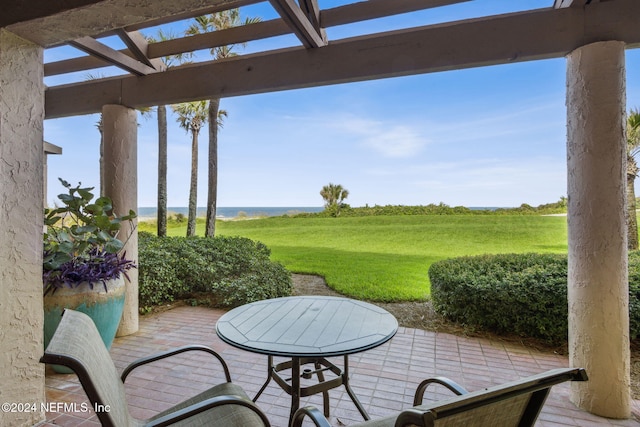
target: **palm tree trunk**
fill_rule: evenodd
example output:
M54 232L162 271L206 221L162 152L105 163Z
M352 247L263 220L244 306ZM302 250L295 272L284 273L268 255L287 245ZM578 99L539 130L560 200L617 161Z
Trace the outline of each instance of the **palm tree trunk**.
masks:
M166 106L162 105L157 107L158 133L158 177L157 200L157 235L161 237L166 236L167 228L167 127Z
M104 159L104 139L102 121L102 114L100 114L100 118L97 124L98 129L100 134L99 157L99 170L100 192L100 196L105 196L105 190L106 186L105 177L104 172L105 174Z
M627 173L627 212L626 216L627 224L628 250L638 250L638 231L636 211L635 186L634 185L636 175L634 174Z
M188 211L187 236L195 236L197 208L197 184L198 162L198 131L193 130L192 133L192 153L191 176Z
M215 226L217 206L217 180L218 172L217 168L218 160L218 119L220 99L210 99L209 104L208 116L209 128L209 141L208 164L208 192L207 209L205 237L215 237Z

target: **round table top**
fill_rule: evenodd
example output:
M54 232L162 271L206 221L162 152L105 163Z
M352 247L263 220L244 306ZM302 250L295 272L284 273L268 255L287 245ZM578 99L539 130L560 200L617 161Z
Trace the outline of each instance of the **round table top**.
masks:
M372 304L346 298L323 296L298 296L264 300L240 306L224 314L217 322L216 332L222 340L236 347L252 352L276 356L297 357L325 357L352 354L379 346L392 338L397 331L398 323L394 316L385 310Z

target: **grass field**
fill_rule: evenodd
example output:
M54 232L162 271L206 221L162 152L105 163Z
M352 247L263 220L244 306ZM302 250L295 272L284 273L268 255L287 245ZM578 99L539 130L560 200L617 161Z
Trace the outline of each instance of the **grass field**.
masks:
M395 301L422 300L428 297L430 288L427 272L431 263L446 258L487 253L538 252L566 253L567 249L566 217L549 216L498 216L445 215L441 216L387 216L336 218L297 218L279 217L240 221L218 221L217 234L247 237L264 243L272 250L272 259L282 263L293 272L312 273L322 275L331 287L354 298L378 301ZM186 225L171 228L168 234L183 236L187 232ZM140 229L154 232L155 228L142 224ZM204 226L199 223L198 234L202 235Z

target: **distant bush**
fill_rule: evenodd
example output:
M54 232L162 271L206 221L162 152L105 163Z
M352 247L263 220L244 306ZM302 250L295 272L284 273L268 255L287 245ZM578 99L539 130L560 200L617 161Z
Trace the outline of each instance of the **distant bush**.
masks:
M524 203L515 208L499 208L493 211L494 214L518 214L527 215L534 214L541 215L560 214L567 213L567 199L563 197L558 202L539 205L536 207Z
M538 215L559 214L567 212L566 200L562 198L559 202L541 205L534 207L527 204L523 204L516 208L472 209L462 206L458 206L452 207L444 203L412 206L399 205L395 205L354 207L345 204L340 210L339 217L346 217L371 216L394 215ZM295 216L302 217L333 217L337 216L334 210L327 208L324 211L316 213L301 213Z
M529 254L516 254L487 255L449 259L433 263L429 270L432 297L435 310L450 320L493 332L514 334L541 339L553 344L560 344L567 341L568 333L567 280L567 256L558 254ZM629 257L630 317L630 328L631 340L640 337L640 252L632 252Z
M262 299L291 295L292 283L290 273L280 264L269 261L270 250L262 243L239 237L218 237L212 238L190 237L157 237L149 233L141 232L139 236L139 305L145 311L151 307L176 300L190 298L198 294L207 294L210 303L219 306L235 306Z

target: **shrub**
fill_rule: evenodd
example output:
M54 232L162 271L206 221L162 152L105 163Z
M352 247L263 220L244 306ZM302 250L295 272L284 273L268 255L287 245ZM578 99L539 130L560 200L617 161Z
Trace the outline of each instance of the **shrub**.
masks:
M291 295L292 289L291 274L280 264L269 261L270 250L262 243L239 237L220 237L212 238L190 237L156 237L149 233L139 233L139 305L143 310L153 306L176 300L189 298L196 294L207 293L215 305L234 306L262 299Z
M436 311L451 320L498 333L514 333L518 335L542 339L552 344L560 344L566 342L568 334L567 277L567 256L558 254L529 254L516 254L486 255L443 260L432 264L429 270L433 303ZM630 330L632 340L640 336L640 252L633 252L629 258L630 308L631 321Z
M458 206L452 207L444 203L412 206L398 205L387 205L383 206L377 205L371 206L367 205L363 207L351 207L344 203L339 211L339 216L346 217L380 216L387 215L489 215L533 215L566 213L566 200L562 199L559 202L541 205L534 207L527 204L523 204L519 207L511 208L478 208L472 209L462 206ZM315 213L300 213L294 216L301 217L334 217L338 215L337 209L325 208L325 210Z

